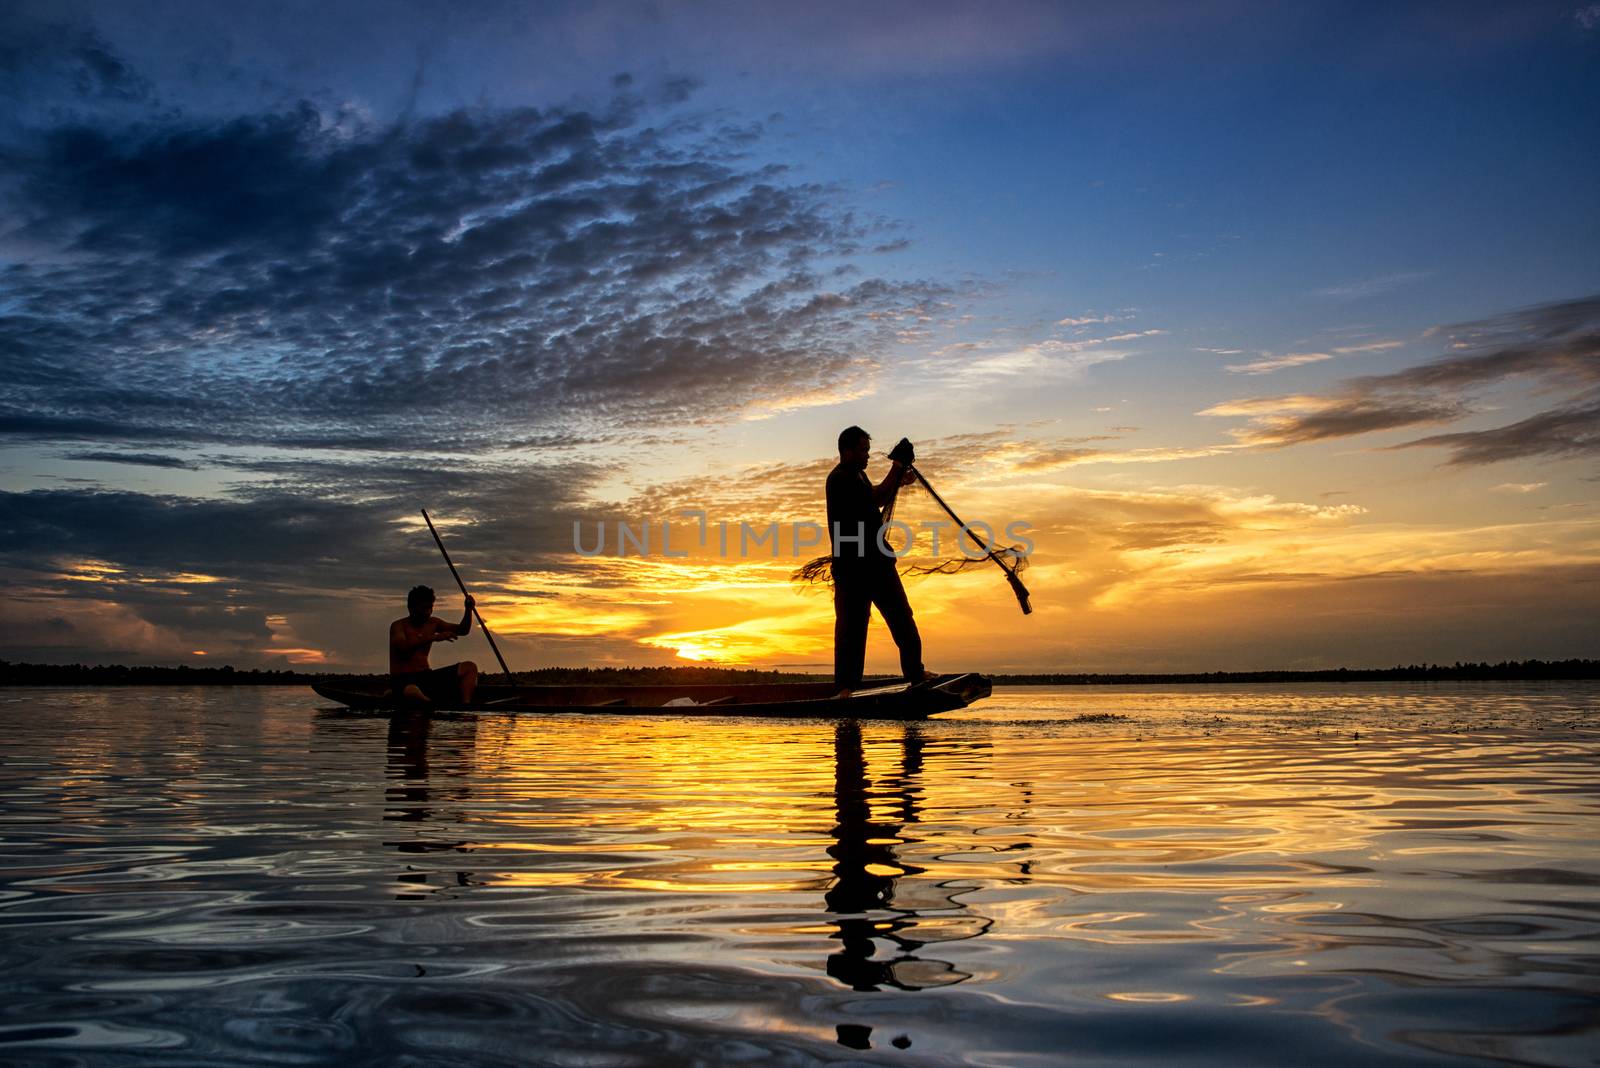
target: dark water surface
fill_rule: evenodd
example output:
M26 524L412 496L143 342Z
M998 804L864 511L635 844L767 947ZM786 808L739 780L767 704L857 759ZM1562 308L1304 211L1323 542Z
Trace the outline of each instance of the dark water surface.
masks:
M227 689L0 690L0 1063L35 1065L553 1064L1285 1064L1600 1064L1600 688L1594 684L1012 690L952 717L918 725L614 717L466 717L402 723L325 711L307 690Z

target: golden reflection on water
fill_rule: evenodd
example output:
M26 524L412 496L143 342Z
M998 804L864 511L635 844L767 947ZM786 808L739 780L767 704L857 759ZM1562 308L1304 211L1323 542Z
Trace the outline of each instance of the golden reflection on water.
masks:
M886 770L871 778L861 725L847 720L831 728L831 793L819 773L827 764L814 728L781 743L782 763L775 765L772 744L762 729L721 741L710 754L701 740L679 734L658 738L639 723L552 720L520 733L512 722L483 719L452 735L450 755L475 767L474 781L503 782L515 767L549 768L549 755L582 743L590 767L610 769L596 793L615 791L617 769L628 768L635 804L600 813L579 806L564 819L536 775L494 792L499 807L491 811L459 789L449 794L449 802L474 805L471 824L582 836L576 841L468 837L439 841L420 836L390 843L399 854L454 854L494 864L495 854L574 855L583 862L575 871L539 866L487 871L462 867L439 880L409 867L397 875L400 901L463 887L533 888L556 887L752 895L796 890L820 894L824 924L789 928L793 934L824 933L839 945L826 959L826 973L855 990L919 989L956 983L972 976L950 963L918 954L927 945L977 937L991 924L957 899L970 884L935 881L926 868L900 859L898 850L917 841L924 742L919 724L895 724L880 743ZM387 820L416 823L437 819L430 769L431 719L418 715L389 722ZM729 783L768 783L777 778L785 786L784 804L752 814L748 795L735 804L712 799ZM627 830L621 850L634 865L595 865L609 827ZM728 847L775 851L774 858L732 858L721 851ZM830 795L833 820L824 843L815 835ZM636 853L672 852L672 860L635 857Z
M428 742L426 720L390 728L388 819L439 824L393 846L400 855L449 852L454 873L433 862L398 875L406 894L455 892L465 887L647 892L658 905L679 897L687 910L715 910L706 895L730 895L773 917L745 924L753 942L858 992L926 989L1003 976L1005 960L961 945L1021 946L1031 958L1055 946L1135 947L1242 941L1249 945L1213 962L1212 975L1260 977L1371 968L1377 960L1417 976L1468 974L1475 965L1458 950L1471 916L1510 912L1493 875L1531 851L1564 850L1579 866L1595 863L1595 848L1571 842L1576 811L1539 791L1540 766L1569 755L1578 768L1593 758L1591 743L1550 741L1534 757L1523 744L1420 736L1278 738L1267 758L1261 737L1086 737L1065 745L1060 734L962 724L780 724L505 718L448 724L448 741ZM1096 990L1094 997L1151 1005L1193 1000L1193 990L1128 987ZM451 776L428 774L430 743L452 753ZM1536 952L1534 941L1493 944L1491 958ZM1225 1000L1236 1007L1263 1003L1260 994L1234 991ZM1555 924L1557 953L1572 951L1566 934Z
M1578 689L1538 719L1539 694L1486 692L1447 709L1444 691L1372 698L1210 694L1005 695L957 716L916 725L515 715L389 720L310 712L291 695L58 695L29 699L0 768L0 950L16 995L0 1011L0 1042L97 1042L112 1011L243 1064L259 1035L225 1036L217 1024L244 1005L283 1004L285 1057L334 1019L383 1017L413 1024L388 1052L426 1062L444 1055L432 1035L507 1064L525 1052L515 1034L559 1035L604 1061L647 1034L691 1060L706 1042L802 1062L842 1046L931 1062L1053 1060L1068 1034L1089 1060L1259 1062L1264 1050L1307 1050L1308 1065L1473 1056L1540 1064L1585 1063L1600 1016L1600 842L1600 735L1585 727L1597 693ZM1130 719L1079 721L1098 706ZM1480 729L1443 733L1438 722L1479 723Z

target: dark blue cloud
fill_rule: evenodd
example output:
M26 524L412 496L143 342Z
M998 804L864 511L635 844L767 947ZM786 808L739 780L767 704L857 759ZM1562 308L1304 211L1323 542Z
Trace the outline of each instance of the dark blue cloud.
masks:
M17 176L6 191L11 247L31 251L3 269L11 304L0 318L0 430L46 438L52 425L74 439L331 444L380 448L406 442L419 417L461 448L483 447L549 432L625 421L642 425L721 420L757 398L829 387L859 373L886 341L889 315L931 309L951 294L941 285L850 276L840 266L884 241L890 226L857 217L829 186L795 180L780 166L748 164L742 152L762 131L656 113L639 95L621 94L600 108L479 108L382 124L308 105L216 121L161 115L134 122L71 120L19 136L3 148Z
M84 461L180 470L202 465L230 482L205 499L96 487L0 494L0 567L33 618L60 623L30 646L49 658L87 647L123 649L121 625L149 626L199 647L261 651L273 616L325 621L328 645L364 662L372 639L347 632L347 612L389 612L400 592L438 569L430 542L416 540L417 508L472 526L455 554L477 577L572 568L571 522L600 520L585 489L601 472L570 457L589 444L643 443L686 426L728 420L754 401L843 384L885 358L896 316L934 314L953 294L940 284L873 277L866 258L898 240L897 228L857 213L840 191L763 160L765 128L686 111L694 80L617 79L606 101L550 107L476 107L380 119L319 94L254 108L174 107L91 28L35 19L31 57L0 47L0 73L24 98L0 135L0 436ZM244 444L288 450L373 450L373 461L262 459L229 451ZM471 454L492 448L536 451L539 464L482 463ZM68 581L62 572L87 560L111 566ZM195 572L220 581L178 581Z
M336 153L328 151L319 113L308 106L290 114L245 117L210 128L160 128L136 134L74 124L43 131L18 162L24 167L24 187L18 199L34 213L28 232L38 237L60 239L68 251L95 256L152 255L178 262L209 254L248 249L255 253L297 254L312 248L338 220L340 203L352 194Z
M70 101L135 103L149 100L154 88L95 28L80 21L64 21L30 16L21 10L13 10L9 16L0 13L0 89L8 99L19 100L44 91Z
M1524 458L1557 458L1600 454L1600 398L1591 403L1554 409L1507 425L1490 429L1429 436L1406 443L1400 447L1439 446L1451 449L1449 465L1472 466Z
M160 454L108 451L84 451L65 454L62 458L73 461L110 463L170 469L189 470L199 470L199 463L179 457Z
M1453 354L1388 374L1350 378L1311 411L1301 414L1270 414L1238 435L1247 443L1281 446L1346 437L1373 432L1457 421L1473 413L1472 394L1517 378L1538 385L1538 396L1551 407L1531 417L1500 427L1427 436L1390 447L1440 446L1452 450L1448 464L1470 466L1527 458L1562 458L1600 452L1600 295L1527 307L1487 319L1451 325L1438 332L1450 339Z
M209 462L248 477L224 495L200 498L96 488L0 492L0 565L46 580L74 561L105 560L144 577L199 571L223 578L240 590L337 589L364 595L405 588L416 568L436 560L426 534L418 535L419 508L427 507L441 521L471 524L470 540L455 553L464 567L484 563L496 573L575 568L584 562L570 551L573 522L593 523L612 516L589 499L587 489L601 469L582 460L534 465L460 461L447 468L421 462L277 461L211 457ZM73 592L103 598L104 586L93 583Z
M268 617L319 619L330 629L323 642L346 663L372 663L381 649L381 619L401 612L404 591L419 581L447 579L427 533L420 531L418 509L426 506L441 523L470 523L470 535L457 538L445 527L456 563L481 594L498 590L496 576L525 570L562 571L583 563L569 548L573 521L599 522L583 491L598 471L584 463L525 465L460 463L447 470L425 464L213 460L254 479L224 496L203 498L90 488L0 492L0 564L15 610L31 620L16 633L12 652L38 659L73 659L87 647L99 655L122 655L115 643L127 627L153 626L178 643L168 655L181 655L191 648L236 649L245 664L263 662ZM56 618L73 621L77 653L32 623ZM360 613L372 631L351 632L347 619ZM63 579L89 562L93 572ZM195 573L215 580L194 583Z

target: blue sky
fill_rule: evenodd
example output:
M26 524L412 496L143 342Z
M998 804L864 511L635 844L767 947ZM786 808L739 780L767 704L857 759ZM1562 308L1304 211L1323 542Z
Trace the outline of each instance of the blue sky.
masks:
M919 584L934 649L978 620L1007 652L975 667L1194 668L1574 653L1588 648L1595 573L1596 298L1600 290L1600 7L1587 4L510 4L11 4L2 17L0 226L0 481L9 517L1 559L20 618L47 620L0 654L17 659L229 660L373 667L366 642L429 558L411 517L419 500L456 517L465 553L529 664L705 658L772 663L816 658L829 622L819 601L796 615L785 575L740 562L722 590L699 578L671 611L649 587L683 580L574 560L563 534L574 517L647 517L672 503L804 517L840 425L914 437L970 507L1037 520L1040 615L1011 619L1003 590L962 579ZM1306 599L1350 606L1304 641L1281 637ZM1472 626L1484 607L1530 624L1512 641ZM1395 608L1421 597L1446 605L1422 623ZM1150 618L1226 620L1202 636Z

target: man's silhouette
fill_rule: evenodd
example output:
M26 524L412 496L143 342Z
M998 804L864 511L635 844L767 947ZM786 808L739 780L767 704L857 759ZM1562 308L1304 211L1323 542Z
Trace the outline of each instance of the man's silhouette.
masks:
M472 703L479 670L474 662L464 661L439 669L429 667L429 649L434 642L453 641L470 631L474 599L466 595L464 614L460 624L451 624L431 615L436 596L429 586L419 585L410 590L407 596L408 615L391 623L389 634L390 670L393 695L397 704L412 703L452 705Z
M840 461L826 480L827 515L831 540L835 613L835 681L843 693L860 686L871 607L876 604L899 650L903 676L911 682L921 682L928 676L921 660L921 640L895 564L880 536L883 521L880 506L891 499L901 485L915 479L910 468L896 459L886 477L875 486L865 473L870 460L870 436L856 425L842 431L838 439Z

